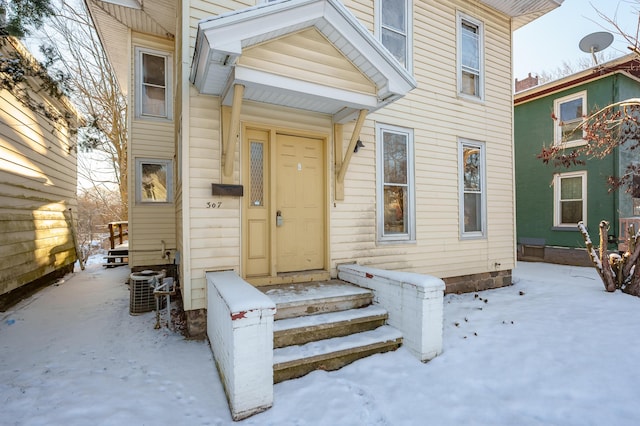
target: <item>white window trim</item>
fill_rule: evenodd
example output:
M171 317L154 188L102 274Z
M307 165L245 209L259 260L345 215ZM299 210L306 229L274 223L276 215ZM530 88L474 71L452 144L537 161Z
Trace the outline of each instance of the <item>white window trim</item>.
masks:
M415 242L416 238L415 184L414 163L414 133L413 129L380 123L375 123L376 135L376 148L377 158L376 183L377 201L376 206L377 228L377 236L378 242L390 242L394 243L403 242ZM407 192L409 199L407 218L407 232L402 234L393 234L385 235L384 230L384 166L383 133L386 132L399 133L407 136L407 161L408 165L407 176Z
M559 98L554 100L554 114L556 118L554 121L554 145L561 145L567 148L574 147L586 144L586 140L584 140L584 129L582 129L581 137L570 141L562 142L562 132L560 124L560 104L576 99L581 98L583 103L583 117L587 109L587 91L582 91ZM582 121L584 123L584 117Z
M476 141L468 139L459 138L458 143L458 157L459 171L458 175L459 181L459 230L461 239L484 239L487 235L487 205L486 152L486 146L484 142ZM464 196L465 192L464 185L464 146L476 147L480 149L481 173L480 172L481 202L481 231L465 232L464 227Z
M554 215L554 227L565 228L577 228L577 223L573 224L561 223L560 195L561 187L560 183L561 179L565 178L578 177L578 176L582 177L582 222L587 223L587 171L578 171L574 172L558 173L554 174L554 203L553 207Z
M413 71L413 9L413 1L408 0L404 0L406 9L406 18L405 27L407 32L406 37L407 46L406 47L406 70L412 73ZM374 9L374 19L375 33L379 41L382 42L382 27L381 0L375 0Z
M485 95L485 75L484 54L485 50L484 43L484 26L483 22L459 11L456 14L457 60L457 65L456 69L457 75L457 95L462 98L477 101L484 101ZM479 37L479 96L470 95L462 92L462 21L466 21L478 27Z
M137 46L134 50L135 52L135 119L172 121L173 117L173 95L172 90L173 84L172 69L173 65L172 54L168 52L151 49ZM166 85L165 95L166 109L166 116L159 116L147 114L142 114L142 54L149 54L164 57L166 70L165 69Z
M173 204L174 200L173 183L173 160L168 159L135 158L135 174L136 178L135 187L135 199L136 205L164 205ZM142 164L156 164L166 166L167 172L167 201L142 201Z

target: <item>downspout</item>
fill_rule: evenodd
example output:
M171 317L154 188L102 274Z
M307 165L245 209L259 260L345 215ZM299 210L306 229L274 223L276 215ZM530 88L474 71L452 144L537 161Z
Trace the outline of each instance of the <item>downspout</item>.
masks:
M179 257L179 267L182 271L182 279L180 283L184 311L192 310L191 255L190 245L191 235L190 217L191 213L190 204L190 163L190 129L188 125L182 125L181 139L182 149L180 173L181 173L182 197L181 201L182 205L182 252ZM187 55L189 51L189 33L190 1L182 1L181 26L180 30L181 50L180 66L182 67L181 90L181 117L182 123L190 123L190 84L189 79L184 77L190 74L190 62Z

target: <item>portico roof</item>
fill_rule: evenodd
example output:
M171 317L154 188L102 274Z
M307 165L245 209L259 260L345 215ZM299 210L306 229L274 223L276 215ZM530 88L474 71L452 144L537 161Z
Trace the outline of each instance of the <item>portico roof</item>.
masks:
M363 25L338 0L291 0L264 4L220 15L204 20L199 23L190 79L201 93L222 96L224 105L232 104L233 84L245 85L244 99L298 108L332 115L337 123L353 118L355 113L360 110L374 111L402 97L417 86L415 79ZM375 85L375 93L365 93L348 90L344 88L327 86L325 82L305 80L304 76L297 78L290 75L286 76L242 66L238 62L244 51L255 46L305 30L314 28L364 75Z

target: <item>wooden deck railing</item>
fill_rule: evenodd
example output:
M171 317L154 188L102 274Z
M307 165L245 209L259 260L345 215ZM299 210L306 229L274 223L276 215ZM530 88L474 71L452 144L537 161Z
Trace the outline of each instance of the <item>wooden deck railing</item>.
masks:
M111 250L115 249L117 245L121 245L128 240L128 221L117 221L108 223L110 246Z

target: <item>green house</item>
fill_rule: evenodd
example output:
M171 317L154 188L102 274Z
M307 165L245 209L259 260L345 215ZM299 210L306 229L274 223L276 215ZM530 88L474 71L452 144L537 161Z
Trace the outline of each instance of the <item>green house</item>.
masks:
M598 245L600 220L609 221L609 249L616 249L617 237L626 231L629 223L640 224L640 192L628 193L623 190L610 192L607 181L610 176L619 177L627 165L640 159L639 153L623 147L603 159L585 158L586 164L567 168L544 163L537 157L543 146L562 143L568 151L585 143L580 125L588 114L602 107L631 98L640 98L640 64L635 55L628 55L545 84L516 93L514 97L514 128L516 191L516 219L518 250L518 258L522 260L542 260L555 263L589 265L589 259L584 249L585 243L577 228L577 222L584 221L595 244Z

